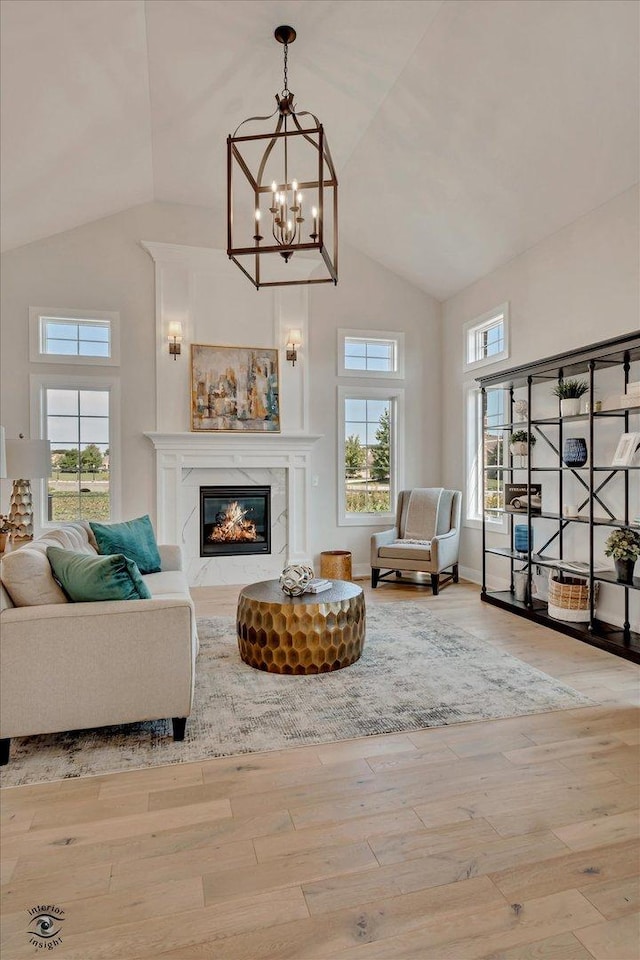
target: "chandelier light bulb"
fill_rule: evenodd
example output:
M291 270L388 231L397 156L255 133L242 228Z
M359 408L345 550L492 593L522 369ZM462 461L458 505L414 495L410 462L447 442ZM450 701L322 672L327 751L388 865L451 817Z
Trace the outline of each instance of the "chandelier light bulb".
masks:
M318 211L316 207L312 207L312 215L315 219L317 217L318 213Z
M255 218L256 222L259 222L261 218L261 213L259 209L258 208L255 212Z
M276 181L272 181L271 189L273 193L277 195L277 185Z
M297 195L297 200L298 204L300 204L302 203L303 195L300 191Z
M294 193L298 190L298 184L297 180L293 180L292 183L292 189Z

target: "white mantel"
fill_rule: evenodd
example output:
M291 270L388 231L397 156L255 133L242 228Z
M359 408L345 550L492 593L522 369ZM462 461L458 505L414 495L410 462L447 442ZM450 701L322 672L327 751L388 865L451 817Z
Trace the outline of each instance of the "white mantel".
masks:
M196 469L282 469L286 471L287 533L287 562L310 562L311 552L310 545L311 454L314 444L322 437L309 434L291 434L167 433L151 432L146 434L153 444L156 452L157 501L158 505L157 521L159 541L167 543L183 543L183 519L181 513L181 488L186 472Z

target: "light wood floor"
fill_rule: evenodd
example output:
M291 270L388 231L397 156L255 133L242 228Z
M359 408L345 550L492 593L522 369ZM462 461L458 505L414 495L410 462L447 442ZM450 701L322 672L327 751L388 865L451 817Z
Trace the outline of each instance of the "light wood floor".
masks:
M593 707L190 764L3 790L3 960L40 954L27 942L28 908L53 903L64 908L63 943L49 955L80 960L155 958L177 960L286 958L460 960L465 958L579 960L635 960L638 956L638 667L479 602L477 587L459 584L432 598L429 591L392 585L366 591L369 605L404 599L420 600L437 614L584 692L596 702ZM200 614L234 614L237 588L194 590Z

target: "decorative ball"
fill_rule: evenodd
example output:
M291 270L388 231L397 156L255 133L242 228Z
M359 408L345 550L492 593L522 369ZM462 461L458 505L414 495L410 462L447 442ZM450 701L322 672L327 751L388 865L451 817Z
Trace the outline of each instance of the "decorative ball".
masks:
M516 420L523 422L527 420L528 414L528 401L523 399L519 399L514 401L514 407L513 407Z
M310 581L313 579L314 571L310 566L302 564L295 564L285 567L279 580L280 586L283 592L291 596L299 596L303 594Z

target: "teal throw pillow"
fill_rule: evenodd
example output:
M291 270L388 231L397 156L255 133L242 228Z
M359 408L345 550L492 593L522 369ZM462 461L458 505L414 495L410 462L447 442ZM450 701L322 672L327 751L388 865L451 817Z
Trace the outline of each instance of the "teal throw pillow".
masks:
M72 602L83 602L116 600L151 599L151 593L143 581L136 563L121 554L105 556L93 556L52 546L47 548L47 556L55 578Z
M98 547L99 553L103 555L114 554L123 554L135 562L143 575L160 572L161 568L161 561L154 532L149 516L144 516L136 519L116 524L106 524L90 522L90 526L94 534Z

